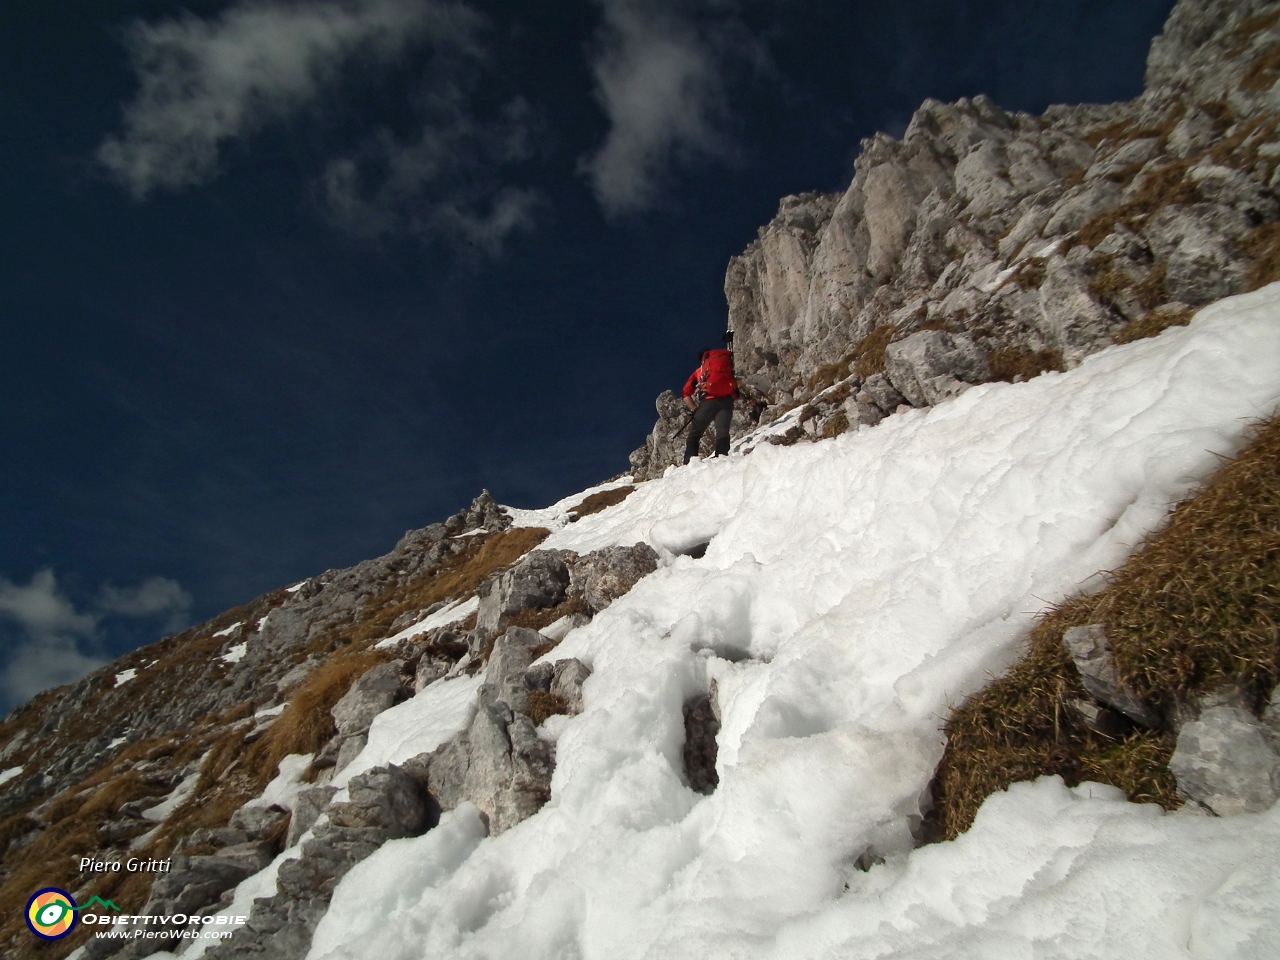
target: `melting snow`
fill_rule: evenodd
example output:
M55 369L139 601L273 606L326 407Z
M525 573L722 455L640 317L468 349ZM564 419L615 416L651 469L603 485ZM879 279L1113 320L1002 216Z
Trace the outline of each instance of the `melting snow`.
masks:
M232 664L237 663L242 659L246 652L247 648L247 642L242 642L231 647L228 651L219 658L224 661Z
M160 803L142 811L142 816L146 819L153 821L163 821L179 807L193 792L200 778L199 769L188 776Z
M911 832L925 806L948 710L1014 659L1037 611L1095 582L1097 571L1116 567L1178 500L1242 445L1247 422L1272 412L1280 395L1280 285L1203 309L1191 326L1092 356L1068 373L972 388L955 400L821 443L698 462L642 485L622 504L572 525L551 522L583 495L521 518L557 528L545 546L585 551L644 540L660 551L665 564L556 648L591 665L582 715L559 722L552 798L538 814L498 838L488 838L476 808L463 804L422 837L388 843L344 877L316 933L309 958L344 958L701 958L1252 957L1280 957L1280 811L1218 819L1176 815L1129 803L1113 788L1044 778L989 797L971 831L959 840L914 850ZM478 677L438 682L375 720L366 749L344 775L431 749L467 724ZM702 797L682 783L683 703L715 680L721 709L717 791ZM886 860L864 873L854 863L868 851ZM678 554L710 539L702 560Z
M422 620L392 636L379 641L375 646L379 648L393 646L401 641L418 635L462 620L478 610L479 598L474 596L465 600L456 601L428 616Z
M237 621L229 626L212 634L212 637L218 637L229 636L240 627L243 625L243 621Z
M559 529L569 524L569 514L587 497L593 494L632 485L634 481L628 476L623 478L606 482L589 488L565 498L546 508L528 510L504 506L501 509L512 517L514 527L540 527L553 530Z
M297 794L311 785L303 780L312 759L313 754L292 754L283 758L279 763L277 776L266 786L260 796L249 801L245 806L257 806L266 807L278 805L291 811Z

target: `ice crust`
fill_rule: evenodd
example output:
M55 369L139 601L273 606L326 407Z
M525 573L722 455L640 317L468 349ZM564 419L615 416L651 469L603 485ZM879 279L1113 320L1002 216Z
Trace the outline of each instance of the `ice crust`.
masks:
M1248 422L1273 412L1280 394L1280 285L1205 308L1190 326L1092 356L1071 372L972 388L955 400L825 442L695 463L642 485L620 505L559 528L543 546L585 551L644 540L661 552L665 564L552 652L591 665L582 714L559 724L552 798L538 814L498 838L486 838L477 810L464 804L423 837L390 842L344 877L313 940L310 958L490 958L610 960L688 958L1280 957L1280 811L1220 819L1176 815L1128 803L1115 788L1045 778L988 798L972 830L957 841L911 849L950 708L1011 662L1036 613L1116 567L1178 500L1243 444ZM429 749L466 723L466 681L451 679L379 717L355 769ZM716 792L704 798L682 782L683 702L717 682L722 713ZM868 849L886 861L864 873L854 863ZM679 554L710 539L703 560Z

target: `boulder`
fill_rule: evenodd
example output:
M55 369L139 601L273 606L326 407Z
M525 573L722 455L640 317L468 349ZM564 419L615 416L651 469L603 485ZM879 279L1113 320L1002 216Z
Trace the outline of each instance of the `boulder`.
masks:
M373 667L359 678L331 710L339 735L346 738L366 733L374 717L407 698L409 692L405 688L401 679L401 671L404 665L403 661L396 660Z
M374 828L385 832L388 838L416 836L428 828L427 806L415 779L396 765L391 764L371 769L351 779L347 787L349 798L346 802L330 803L327 808L330 823L338 827L353 828Z
M982 382L991 375L987 360L975 343L967 335L955 335L939 330L921 330L888 347L885 356L886 373L894 386L915 407L932 405L959 394L970 384Z
M536 631L525 628L510 628L495 642L485 673L485 679L478 692L477 699L482 704L504 703L512 710L522 713L526 709L529 687L526 681L526 673L535 657L535 651L547 643L546 639Z
M583 708L582 695L582 684L592 671L575 658L568 658L555 662L548 692L565 700L568 713L575 715L581 713Z
M367 743L367 733L361 733L350 736L338 738L339 746L335 757L334 768L335 775L347 767L363 750Z
M550 797L550 781L554 766L552 746L539 738L529 718L512 712L505 703L482 703L468 731L436 750L428 767L428 779L431 792L443 809L451 809L466 799L475 804L485 816L491 835L500 834L535 813Z
M1043 229L1043 235L1047 237L1062 236L1077 231L1097 215L1120 205L1122 201L1122 191L1119 185L1105 178L1100 178L1088 181L1069 191L1052 208L1051 214Z
M1149 728L1160 726L1160 716L1150 707L1141 701L1121 682L1110 654L1105 625L1094 624L1069 629L1063 633L1063 641L1081 677L1085 689L1100 702L1124 714L1134 721Z
M1152 216L1142 231L1157 259L1167 263L1165 287L1170 297L1197 307L1244 290L1248 264L1234 244L1250 231L1249 219L1237 210L1224 204L1202 203L1186 205L1169 205Z
M505 625L511 614L527 609L540 609L557 605L563 601L570 579L568 567L558 551L536 550L528 554L523 561L511 570L481 586L476 629L491 636Z
M1042 329L1049 340L1058 346L1067 362L1073 365L1101 346L1110 342L1110 335L1120 321L1094 299L1089 290L1088 279L1078 265L1061 256L1053 256L1048 260L1044 280L1040 287L1039 302Z
M886 415L893 413L900 405L906 402L905 398L894 386L888 377L883 373L874 373L863 382L858 398L873 405Z
M288 811L276 805L266 806L256 805L251 801L234 812L230 819L230 827L243 831L249 840L262 840L273 832L283 820L289 816Z
M294 807L285 845L289 847L296 845L307 830L311 829L320 815L327 807L333 795L337 792L335 787L324 785L301 790L294 799Z
M212 856L245 868L249 874L256 873L270 864L275 854L274 845L266 840L258 840L225 846Z
M597 613L626 593L642 578L657 569L659 559L656 551L646 543L637 543L630 547L614 546L595 551L580 558L574 564L571 571L574 590L579 590L591 611Z
M1183 725L1169 767L1176 779L1180 796L1205 806L1219 816L1266 811L1280 798L1280 757L1263 724L1245 710L1233 705L1218 705L1202 710L1199 719Z

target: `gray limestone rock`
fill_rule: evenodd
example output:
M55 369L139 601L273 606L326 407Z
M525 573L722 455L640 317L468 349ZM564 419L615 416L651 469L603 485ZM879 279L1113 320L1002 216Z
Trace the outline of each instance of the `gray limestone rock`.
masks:
M261 840L270 834L289 815L287 811L276 805L266 806L256 805L252 801L237 810L230 818L230 827L243 831L250 840Z
M917 407L933 405L958 394L969 384L982 382L990 376L990 370L984 355L969 337L938 330L923 330L888 346L885 356L886 373L893 384L912 405Z
M539 609L557 605L563 600L569 583L569 570L558 551L536 550L529 553L520 564L482 587L477 615L477 629L492 635L502 628L511 614L526 609Z
M582 684L590 674L590 670L576 658L569 658L555 662L553 670L553 676L548 689L552 694L560 697L566 702L568 713L575 715L582 712Z
M1086 355L1110 342L1110 334L1121 322L1094 299L1089 290L1088 279L1077 265L1062 256L1053 256L1048 261L1043 282L1040 287L1039 300L1042 329L1048 341L1059 348L1068 364L1076 364Z
M416 780L398 766L392 764L371 769L351 779L348 784L349 801L329 804L327 808L330 823L338 827L353 828L374 828L385 832L388 838L416 836L428 828L427 807Z
M1275 744L1280 748L1280 685L1277 685L1267 706L1264 710L1261 718L1265 728Z
M523 712L526 708L529 689L526 680L526 674L535 656L534 650L546 644L546 639L536 631L525 628L511 628L495 641L485 673L485 679L478 692L478 701L483 704L505 703L512 711Z
M895 163L885 163L871 168L866 174L861 188L864 196L866 222L870 237L870 248L867 260L867 269L877 278L886 278L895 272L909 237L915 225L915 215L921 196L916 190L908 173Z
M486 817L490 832L496 836L535 813L550 797L550 781L554 763L552 746L539 738L527 716L513 713L505 703L482 703L468 731L437 750L428 766L428 780L431 791L443 809L451 809L464 800L473 802Z
M301 790L295 797L293 811L285 844L287 848L296 845L307 830L311 829L320 815L327 807L333 795L337 792L335 787L324 785Z
M1231 206L1207 204L1169 205L1149 219L1142 232L1157 259L1167 262L1165 285L1171 298L1196 306L1240 292L1247 276L1247 264L1235 244L1249 232L1250 225L1246 216Z
M884 373L874 373L864 381L859 395L861 399L874 405L883 413L887 415L895 411L906 400ZM860 396L865 393L865 397Z
M1097 215L1120 205L1122 198L1121 187L1108 179L1101 178L1088 181L1067 192L1062 199L1053 206L1051 215L1043 229L1043 235L1047 237L1061 236L1077 231Z
M1180 158L1187 158L1205 151L1211 146L1215 138L1215 125L1213 119L1200 108L1192 106L1167 137L1168 153Z
M340 736L347 738L366 733L374 717L407 698L408 691L404 687L401 677L404 662L397 660L375 666L360 677L334 706L331 711Z
M274 846L268 841L264 840L257 840L242 843L229 845L217 851L213 856L232 863L244 868L251 874L256 873L266 867L272 860L275 854Z
M595 551L580 558L572 565L571 572L574 589L579 590L591 611L597 613L626 593L642 578L657 569L659 559L657 553L647 543L637 543L630 547L614 546Z
M1139 168L1158 154L1158 141L1154 138L1143 138L1124 143L1112 152L1095 162L1085 173L1085 180L1118 175L1135 165Z
M367 744L367 733L359 733L351 736L334 738L339 743L333 767L335 775L343 770L357 757Z
M1169 768L1177 780L1179 795L1207 807L1220 816L1242 813L1261 812L1270 808L1280 796L1280 754L1267 735L1263 724L1238 706L1220 705L1203 709L1198 720L1187 723L1182 727Z
M1068 629L1064 632L1063 641L1081 677L1086 690L1099 701L1121 712L1137 723L1150 728L1160 727L1160 719L1154 710L1136 697L1121 682L1110 655L1105 625L1095 624Z

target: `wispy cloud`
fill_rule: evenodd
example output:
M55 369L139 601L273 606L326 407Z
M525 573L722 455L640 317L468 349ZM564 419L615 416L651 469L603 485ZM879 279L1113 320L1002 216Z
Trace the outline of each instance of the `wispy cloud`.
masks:
M127 32L127 42L139 83L137 98L125 108L123 132L107 138L98 151L98 159L119 183L140 199L160 189L176 190L206 182L217 173L221 149L230 141L254 132L314 100L349 60L359 56L386 63L398 59L410 43L426 40L458 49L470 45L481 18L464 6L425 0L352 0L348 2L286 2L282 0L244 0L207 21L190 14L153 23L137 22Z
M192 598L175 580L155 576L131 588L104 586L92 608L83 612L61 591L51 570L36 572L27 586L16 584L0 576L0 617L17 627L20 637L0 675L0 703L19 704L45 689L73 682L109 661L95 653L100 625L110 617L160 622L167 633L186 626Z
M699 160L731 158L736 149L727 129L730 116L727 93L730 74L744 63L762 66L766 59L762 46L747 31L730 3L710 1L682 3L672 0L596 0L604 14L591 57L597 98L611 125L601 149L580 163L606 215L615 216L643 211L655 205L672 170Z
M486 254L498 254L506 237L515 230L532 228L539 199L535 191L504 184L502 175L508 167L532 156L534 123L529 105L519 97L506 105L494 118L485 121L475 116L466 87L469 76L459 69L451 80L430 83L416 105L422 126L414 137L404 141L385 129L371 136L357 154L330 161L317 189L330 217L340 226L359 235L374 236L399 231L444 238Z

